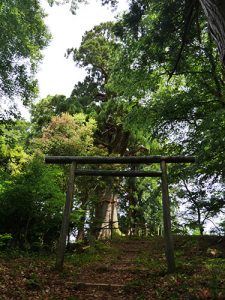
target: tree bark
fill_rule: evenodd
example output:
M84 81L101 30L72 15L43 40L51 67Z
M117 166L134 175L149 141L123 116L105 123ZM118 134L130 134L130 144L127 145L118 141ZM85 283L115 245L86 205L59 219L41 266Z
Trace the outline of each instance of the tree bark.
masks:
M106 239L111 238L112 234L116 232L119 233L118 221L117 210L117 199L116 195L114 195L112 190L110 186L105 189L104 193L100 196L100 200L97 206L96 211L96 216L99 222L98 223L97 238L100 239Z
M224 67L225 67L225 1L223 0L200 0L200 2L206 16L208 23L210 32L214 39L217 45L220 57Z

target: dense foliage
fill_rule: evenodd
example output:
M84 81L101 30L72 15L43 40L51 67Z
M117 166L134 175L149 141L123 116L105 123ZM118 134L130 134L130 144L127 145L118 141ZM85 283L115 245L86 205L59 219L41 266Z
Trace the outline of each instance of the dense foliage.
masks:
M101 24L86 32L78 49L68 49L68 55L72 55L76 64L86 70L86 76L82 82L76 83L70 97L59 95L51 95L31 107L31 122L6 120L0 127L0 178L0 235L9 234L12 238L10 242L26 248L49 246L53 247L58 235L66 189L65 177L68 173L67 167L50 167L43 164L43 155L110 155L115 156L148 155L194 155L197 159L196 165L169 166L173 229L175 233L204 233L208 222L214 222L214 218L220 216L221 224L214 225L214 232L224 232L224 219L225 151L225 72L222 66L217 49L213 42L203 10L200 5L188 5L187 1L133 1L129 1L129 10L114 23L110 22ZM103 224L113 224L115 232L120 233L119 226L124 234L137 235L151 235L162 234L162 208L159 182L151 179L125 179L100 178L76 178L75 198L71 215L70 231L78 240L92 236L103 237L109 236L109 230L101 231ZM40 58L40 51L47 43L49 36L43 22L44 14L36 0L33 4L26 2L16 1L16 6L12 9L12 2L3 2L0 6L0 12L7 23L6 12L10 11L11 27L4 26L6 39L1 43L0 52L4 66L0 72L0 93L7 95L21 93L25 103L34 87L30 76ZM128 165L126 170L148 169L149 167ZM185 22L191 8L191 24ZM114 5L117 1L102 1L103 5L110 2ZM73 4L83 2L74 0ZM158 169L152 165L151 169ZM11 49L16 46L16 51ZM29 21L31 26L27 27Z

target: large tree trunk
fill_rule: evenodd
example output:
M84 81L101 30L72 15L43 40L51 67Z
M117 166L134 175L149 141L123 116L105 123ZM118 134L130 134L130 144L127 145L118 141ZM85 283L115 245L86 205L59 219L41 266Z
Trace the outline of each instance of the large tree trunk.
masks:
M115 194L113 192L111 187L109 185L104 191L102 195L100 196L100 200L97 206L96 211L96 217L98 221L97 231L96 235L98 239L104 239L111 238L114 233L116 233L120 234L118 223L117 206L117 198Z
M207 18L209 26L210 31L213 37L216 42L222 62L224 67L225 67L225 1L223 0L200 0L201 5Z

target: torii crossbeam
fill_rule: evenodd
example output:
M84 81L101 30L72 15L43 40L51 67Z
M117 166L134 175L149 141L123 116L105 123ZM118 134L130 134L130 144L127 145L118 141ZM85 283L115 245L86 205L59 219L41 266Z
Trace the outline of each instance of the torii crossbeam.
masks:
M169 195L167 173L167 163L195 163L195 157L189 156L138 156L116 157L85 156L84 156L46 156L44 161L48 164L71 164L66 198L61 229L55 266L58 271L63 269L64 256L66 247L66 238L68 233L70 214L72 204L74 189L74 182L75 176L92 176L137 177L161 177L162 187L163 218L164 227L165 253L167 261L168 272L171 273L175 271L174 247L171 230L170 202ZM81 170L77 169L78 164L84 165L87 164L151 164L153 163L160 163L160 167L161 171L135 171L103 170L89 170L85 169Z

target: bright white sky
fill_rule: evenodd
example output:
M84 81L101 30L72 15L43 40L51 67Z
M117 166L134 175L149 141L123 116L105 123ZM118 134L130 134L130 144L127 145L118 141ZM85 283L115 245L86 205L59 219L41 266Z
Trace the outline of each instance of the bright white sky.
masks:
M75 47L79 47L83 35L86 31L91 29L96 25L106 21L113 20L116 15L127 8L126 0L120 1L120 2L117 12L112 12L110 7L103 7L100 5L100 1L90 0L90 4L80 6L77 12L77 15L73 15L70 11L70 4L50 7L46 0L42 0L43 6L48 15L46 19L46 23L49 28L53 38L48 48L43 51L44 58L42 63L39 68L37 78L39 82L40 94L40 100L48 95L63 94L69 97L75 83L83 79L85 72L75 66L72 58L68 59L64 57L67 48Z

